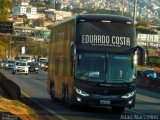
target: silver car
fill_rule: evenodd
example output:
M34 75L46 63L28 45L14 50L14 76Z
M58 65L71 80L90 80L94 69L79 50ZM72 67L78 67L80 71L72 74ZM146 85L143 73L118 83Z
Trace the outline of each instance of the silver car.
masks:
M5 67L4 65L5 70L10 69L12 69L15 63L15 61L13 60L7 60L5 63Z

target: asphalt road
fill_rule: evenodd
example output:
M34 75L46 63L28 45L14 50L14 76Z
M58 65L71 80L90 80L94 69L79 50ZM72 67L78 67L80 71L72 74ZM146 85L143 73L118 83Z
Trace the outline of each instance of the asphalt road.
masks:
M28 75L20 74L12 75L11 71L7 70L0 70L3 73L20 86L23 96L22 95L22 100L31 106L37 111L40 116L39 119L44 120L83 120L81 119L88 120L118 120L116 119L126 120L130 119L131 120L138 120L142 119L149 120L159 120L160 118L160 93L157 93L137 88L136 106L132 109L126 109L124 113L125 114L120 114L114 113L108 108L93 108L95 107L89 108L85 108L71 109L67 108L64 104L59 101L55 102L52 102L49 95L47 91L47 72L40 70L38 74L34 73L32 73Z

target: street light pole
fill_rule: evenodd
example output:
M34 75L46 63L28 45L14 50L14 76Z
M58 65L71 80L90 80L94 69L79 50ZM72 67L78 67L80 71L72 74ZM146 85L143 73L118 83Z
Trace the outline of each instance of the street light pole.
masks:
M137 6L137 0L134 0L134 15L133 16L134 24L136 24L136 18Z
M124 0L122 0L122 13L121 13L123 17L124 13Z

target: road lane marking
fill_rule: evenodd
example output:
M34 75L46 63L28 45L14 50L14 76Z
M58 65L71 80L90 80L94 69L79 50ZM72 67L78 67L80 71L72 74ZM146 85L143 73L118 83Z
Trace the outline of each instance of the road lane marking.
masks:
M36 104L44 109L49 112L53 114L58 118L61 120L69 120L67 119L66 119L60 115L57 115L59 114L54 111L44 106L38 102L32 99L30 99L30 96L25 93L26 92L21 91L23 95L25 95L27 97ZM133 110L128 109L125 111L129 111L136 114L143 114L138 112L137 112Z
M153 101L150 101L143 98L138 98L136 99L148 102L153 103Z
M21 93L27 97L33 102L47 111L53 114L58 118L61 120L68 120L66 119L60 115L57 115L59 114L54 111L44 106L35 100L29 98L31 97L24 92L22 90Z
M142 113L134 111L134 110L127 109L127 111L128 111L138 114L142 114Z
M144 95L137 94L137 95L136 99L148 102L153 103L160 103L160 100L156 98L149 97Z

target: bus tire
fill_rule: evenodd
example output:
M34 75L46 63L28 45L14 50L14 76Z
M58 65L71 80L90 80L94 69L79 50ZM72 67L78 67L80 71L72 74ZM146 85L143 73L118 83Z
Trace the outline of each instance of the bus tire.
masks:
M64 102L67 107L72 108L72 106L69 99L68 94L68 87L64 85L63 84L62 97L62 98Z
M112 111L116 112L117 113L123 113L125 109L125 107L112 107Z
M52 101L56 101L55 94L55 88L54 84L52 84L50 90L50 94Z

